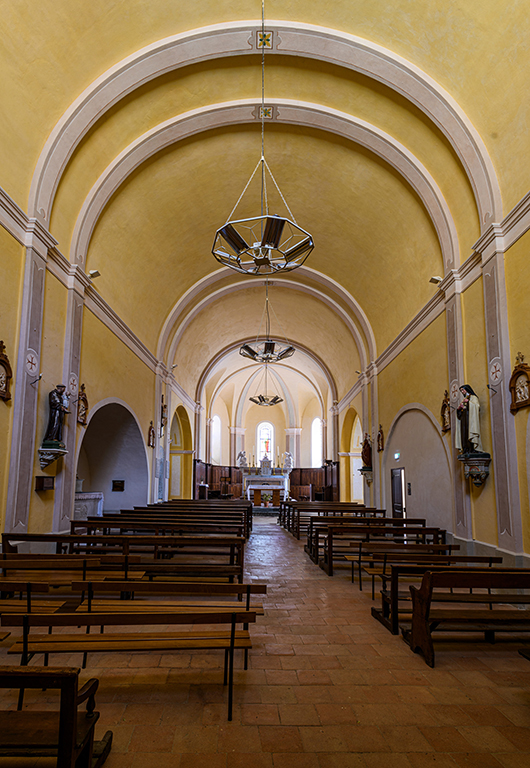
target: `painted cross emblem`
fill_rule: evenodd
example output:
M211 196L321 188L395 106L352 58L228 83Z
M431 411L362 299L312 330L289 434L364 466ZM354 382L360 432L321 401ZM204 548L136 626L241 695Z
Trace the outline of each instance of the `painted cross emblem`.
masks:
M493 383L498 382L500 379L502 374L502 370L499 362L493 362L490 368L490 378Z
M272 107L268 106L269 107L260 107L260 118L270 119L273 115L273 111Z
M37 354L32 350L28 350L26 356L25 365L26 371L30 374L34 375L38 373L38 368L39 362Z
M77 390L77 379L75 375L71 375L69 383L70 392L74 395Z
M451 385L451 396L452 400L457 398L459 389L456 381L454 381Z

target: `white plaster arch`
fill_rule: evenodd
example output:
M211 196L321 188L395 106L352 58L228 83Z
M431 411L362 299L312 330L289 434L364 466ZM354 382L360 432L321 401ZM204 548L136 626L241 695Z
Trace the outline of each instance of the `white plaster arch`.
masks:
M391 457L388 448L397 425L401 418L407 413L414 411L419 411L429 420L439 438L444 451L448 472L452 484L454 487L454 475L450 451L447 442L443 439L443 435L439 422L428 408L421 403L413 402L405 405L397 412L393 419L385 440L385 448L382 463L382 469L380 479L381 487L380 491L382 502L382 507L387 509L386 487L385 478L386 472L390 467ZM455 518L454 499L454 494L451 494L453 529L455 529L454 522Z
M328 305L343 321L350 330L359 351L363 369L371 361L377 358L375 335L364 311L355 299L338 283L314 269L303 266L297 269L298 277L305 277L323 285L322 291L289 278L271 279L268 284L280 288L288 288L312 295ZM236 281L215 290L214 286L228 277L234 277L234 272L228 268L221 268L199 280L178 300L166 319L162 329L157 347L157 359L165 358L168 345L167 359L168 365L173 360L180 340L184 331L194 317L214 301L220 298L249 285L248 278L238 277ZM333 296L337 296L351 311L362 330L362 334L343 307ZM265 278L253 277L253 285L265 285ZM198 294L207 291L207 295L194 306L193 301ZM187 310L187 305L191 305L191 309Z
M275 33L275 49L282 54L322 60L357 71L386 85L412 102L437 125L447 138L463 164L474 192L482 229L502 219L502 199L492 161L480 136L457 102L434 80L416 66L388 49L353 35L306 23L268 20L267 29ZM94 123L111 107L126 95L145 83L169 71L205 60L255 53L256 34L261 27L260 19L212 25L166 38L146 46L112 67L90 84L70 106L53 129L38 159L32 181L28 204L29 215L49 222L51 209L59 181L76 146Z
M211 373L217 364L227 355L241 347L248 339L241 339L232 343L218 352L209 362L205 367L199 378L196 389L195 398L196 402L202 402L203 391L207 381ZM297 343L295 347L305 354L318 366L325 378L331 394L331 398L334 402L337 398L337 393L336 384L332 375L325 363L312 351L306 347Z
M287 412L287 422L289 427L295 427L295 412L293 400L290 392L282 378L274 371L271 368L268 375L275 380L277 386L281 391ZM245 402L249 396L251 386L255 383L262 373L261 369L257 369L248 379L239 396L235 411L234 426L242 427L242 422L243 410Z
M445 273L460 265L458 237L449 207L433 177L412 153L390 135L364 121L337 110L313 104L283 99L268 100L275 108L275 122L298 125L339 135L366 148L390 164L410 185L422 200L437 233L443 258ZM109 201L130 174L147 159L163 149L191 136L211 129L245 123L256 124L256 99L250 99L233 102L225 102L193 110L163 122L136 139L113 160L100 176L86 197L75 224L70 250L70 262L84 264L91 237L99 217Z

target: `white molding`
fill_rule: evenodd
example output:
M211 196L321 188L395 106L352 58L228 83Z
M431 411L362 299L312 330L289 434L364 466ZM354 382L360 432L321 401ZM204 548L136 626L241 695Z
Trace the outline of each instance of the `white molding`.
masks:
M482 228L502 218L502 200L492 161L480 136L464 112L446 90L416 66L388 49L361 38L324 27L297 22L268 20L267 26L279 39L276 48L279 53L325 61L354 70L385 84L415 104L445 135L460 159L473 189ZM239 55L256 54L252 40L261 27L259 19L219 24L179 34L150 44L112 67L95 80L70 106L53 129L38 160L31 185L28 208L31 214L48 221L59 181L77 145L95 122L116 103L137 88L167 72L202 61Z
M2 187L0 187L0 223L21 245L25 245L28 218L26 214L14 201Z
M530 192L528 192L507 215L501 224L502 229L504 234L505 246L507 250L526 232L530 229Z
M276 121L310 127L339 135L368 149L391 165L417 193L429 215L438 237L445 271L458 265L460 260L457 231L448 205L434 179L425 167L410 151L391 136L365 121L331 108L309 103L277 98L273 103L278 113ZM195 109L161 123L136 139L109 164L92 187L83 203L74 228L70 249L70 260L81 264L85 262L92 234L101 215L109 201L130 174L149 158L163 149L200 132L225 126L255 122L256 99L247 99L234 102L225 102Z

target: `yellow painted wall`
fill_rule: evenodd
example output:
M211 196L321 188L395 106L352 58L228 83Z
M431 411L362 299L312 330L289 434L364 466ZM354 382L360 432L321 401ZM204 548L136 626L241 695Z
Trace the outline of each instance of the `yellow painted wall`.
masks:
M85 309L84 314L81 352L80 383L85 383L87 395L91 408L102 400L108 399L125 402L137 417L143 437L147 443L149 424L152 419L156 429L157 420L155 412L155 374L89 310ZM84 427L79 427L78 441L84 432Z
M387 435L392 422L399 410L408 403L417 402L422 404L432 412L435 418L439 418L439 413L444 392L448 387L445 313L442 313L388 365L379 373L378 380L379 410L379 419L384 431ZM367 431L363 424L363 431Z
M4 298L0 312L0 339L5 343L5 352L11 365L13 376L11 380L11 401L0 400L0 524L4 529L9 465L9 461L14 405L14 393L16 377L18 338L18 317L20 310L20 306L24 269L24 248L0 225L0 249L2 293Z
M530 283L530 269L528 263L528 253L530 245L530 233L529 231L510 248L505 257L505 270L508 307L508 317L511 351L511 363L515 366L515 359L519 351L526 356L525 362L530 363L530 325L528 321L528 314ZM524 546L524 552L530 552L530 516L527 444L529 409L524 408L517 411L513 416L515 423L517 446L519 484ZM509 380L504 385L508 386Z
M462 296L462 303L464 334L464 363L466 382L475 390L480 402L480 419L483 450L491 453L492 439L489 400L487 358L482 277L467 289ZM495 496L494 471L492 467L488 481L479 488L470 483L473 529L473 535L479 541L494 545L497 545L497 522Z
M33 476L40 475L56 476L62 469L65 462L73 462L75 457L68 455L58 460L42 470L39 463L38 449L42 442L47 427L49 415L49 394L58 384L67 383L62 381L63 356L66 325L67 291L65 287L51 272L47 271L45 287L43 325L41 348L40 372L44 375L38 385L38 398L35 447ZM34 490L35 483L33 478L31 490L28 531L36 533L52 531L53 520L54 491L38 492ZM75 407L70 406L71 414L65 416L65 425L75 423Z

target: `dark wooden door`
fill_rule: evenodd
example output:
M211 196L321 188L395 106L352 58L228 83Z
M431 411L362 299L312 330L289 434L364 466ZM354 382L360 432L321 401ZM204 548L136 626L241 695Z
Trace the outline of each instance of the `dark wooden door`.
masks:
M406 517L405 504L405 473L404 468L391 468L391 475L392 507L392 517Z

